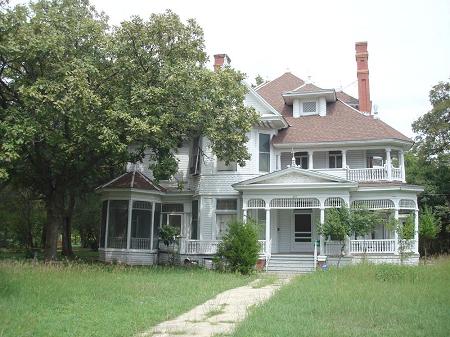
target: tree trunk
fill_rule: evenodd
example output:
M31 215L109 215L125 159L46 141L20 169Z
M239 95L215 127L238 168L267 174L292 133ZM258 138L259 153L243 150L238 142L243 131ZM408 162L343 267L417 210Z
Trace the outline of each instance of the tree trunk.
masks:
M71 224L74 209L75 205L75 200L73 196L69 196L69 202L67 208L64 213L63 224L63 230L62 251L62 255L69 257L73 257L74 253L72 247L72 222Z
M60 218L56 209L56 205L51 203L47 207L47 218L45 242L44 248L44 252L45 260L48 261L57 260L57 249L58 227L60 222L59 220Z
M51 194L46 198L47 221L46 230L46 234L44 250L45 261L57 260L57 244L59 228L62 223L63 218L64 214L64 193L59 193L54 189Z

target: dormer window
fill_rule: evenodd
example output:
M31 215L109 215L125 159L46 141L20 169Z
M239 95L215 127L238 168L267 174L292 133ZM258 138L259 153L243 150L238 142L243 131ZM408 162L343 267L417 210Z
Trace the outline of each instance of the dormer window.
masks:
M316 113L317 111L317 102L315 101L306 101L308 102L303 102L302 106L303 108L303 113L306 114Z

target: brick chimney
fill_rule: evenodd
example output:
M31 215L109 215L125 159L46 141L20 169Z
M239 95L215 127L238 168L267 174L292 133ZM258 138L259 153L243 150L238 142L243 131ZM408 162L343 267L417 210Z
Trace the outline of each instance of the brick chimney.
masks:
M356 42L355 45L357 68L358 91L359 105L359 109L361 112L371 114L372 104L371 105L370 94L369 78L368 59L367 42Z
M231 60L227 54L218 54L214 55L214 70L216 71L221 68L225 66L230 65L231 61Z

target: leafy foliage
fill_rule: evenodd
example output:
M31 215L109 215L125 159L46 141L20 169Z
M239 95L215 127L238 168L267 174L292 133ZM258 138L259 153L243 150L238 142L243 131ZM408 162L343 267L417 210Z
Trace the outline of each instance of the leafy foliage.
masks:
M419 231L420 237L424 242L424 249L425 257L427 257L427 252L428 252L431 240L435 239L439 233L441 229L441 222L439 217L434 213L430 207L425 206L422 210L420 214L419 221Z
M239 272L242 274L250 274L254 269L259 256L260 246L258 240L258 233L257 224L252 220L250 220L245 223L237 221L230 222L228 230L218 248L215 258L215 263L220 265L232 272Z
M176 242L177 238L180 234L177 228L174 227L169 225L165 225L160 228L159 232L159 236L160 238L166 246L170 246Z
M143 159L145 149L151 148L152 169L156 179L166 178L177 171L177 163L174 154L179 144L199 135L206 136L218 158L227 162L236 161L242 166L250 156L245 146L247 140L246 133L258 119L256 112L243 104L246 87L241 83L245 75L230 68L225 68L215 72L206 68L207 56L204 50L203 31L193 19L183 23L173 11L151 15L147 21L136 16L114 28L110 26L105 15L99 13L85 0L39 0L31 4L0 8L0 179L11 179L19 186L24 186L41 196L46 206L48 225L46 245L47 258L52 259L56 257L56 239L59 226L73 201L123 169L126 162L136 162Z
M407 182L424 186L426 190L419 197L419 204L421 208L428 207L432 207L432 212L438 216L442 223L441 230L436 240L428 239L422 240L421 248L424 249L426 245L431 253L444 253L450 251L450 235L446 228L450 226L450 82L440 82L430 90L430 101L433 107L431 111L426 114L413 123L413 130L417 133L416 142L412 150L406 155Z

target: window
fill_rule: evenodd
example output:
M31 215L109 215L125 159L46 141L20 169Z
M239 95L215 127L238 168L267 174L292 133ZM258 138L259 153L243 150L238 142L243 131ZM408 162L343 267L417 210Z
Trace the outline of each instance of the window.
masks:
M299 166L304 169L308 169L308 153L306 152L295 152L294 155L296 165Z
M227 166L225 162L218 159L217 162L217 171L236 171L237 169L237 163L235 162L230 162Z
M130 249L151 249L151 236L152 214L152 203L145 201L133 201L132 217L131 222L131 230Z
M181 235L182 220L184 209L184 204L180 203L172 204L163 204L162 207L162 225L167 225L175 227Z
M303 112L306 113L315 113L317 111L317 107L316 102L303 102Z
M270 135L268 134L259 134L259 171L264 172L269 172L270 170Z
M191 230L191 239L198 239L198 200L193 200L192 203L192 211Z
M128 210L129 200L110 200L109 210L108 227L108 239L107 248L117 248L122 249L127 248L127 239L128 217Z
M100 231L100 242L99 246L100 248L104 248L105 246L105 239L106 227L107 217L108 201L103 201L102 206L101 226Z
M369 156L367 159L367 167L370 168L382 168L384 164L383 163L383 157L379 156Z
M329 168L342 168L342 152L340 151L330 151L329 154Z
M201 151L200 137L195 137L193 140L193 144L190 159L190 167L189 172L192 174L199 174L200 172Z
M221 240L227 231L229 223L235 220L237 216L237 199L217 199L216 204L216 239Z

